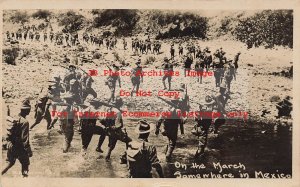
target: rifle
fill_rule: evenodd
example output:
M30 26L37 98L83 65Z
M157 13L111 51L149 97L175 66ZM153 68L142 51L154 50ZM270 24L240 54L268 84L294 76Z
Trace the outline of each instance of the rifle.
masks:
M159 96L157 96L157 97L169 105L170 105L175 108L178 109L179 109L178 105L175 104L170 101L167 100Z

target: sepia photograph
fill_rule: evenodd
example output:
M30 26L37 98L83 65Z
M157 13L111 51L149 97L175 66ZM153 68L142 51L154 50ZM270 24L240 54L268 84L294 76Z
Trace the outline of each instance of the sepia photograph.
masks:
M2 117L1 121L2 153L1 163L2 179L22 178L28 180L32 178L83 178L180 178L194 181L222 179L295 179L293 156L293 131L294 119L297 114L294 107L294 82L297 81L293 73L294 59L295 9L225 9L221 7L217 10L198 7L194 9L186 9L179 7L175 9L129 8L112 8L78 9L81 7L60 9L45 8L17 9L2 9Z

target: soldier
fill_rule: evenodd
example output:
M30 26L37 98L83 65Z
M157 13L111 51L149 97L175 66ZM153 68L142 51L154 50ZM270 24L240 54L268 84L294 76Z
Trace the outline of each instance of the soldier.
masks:
M97 111L98 110L100 105L92 105L93 103L92 104L93 101L91 97L88 97L84 103L84 104L81 105L81 111L82 113L86 113L88 115L81 116L80 125L81 123L81 132L82 144L82 148L81 152L85 155L89 144L91 140L93 135L96 134L100 135L98 145L99 145L104 141L105 135L105 128L104 128L100 126L96 125L97 120L97 116L93 116L92 113ZM101 147L97 146L96 151L102 153Z
M51 88L51 85L49 85L47 93L42 93L36 104L35 109L35 122L30 126L30 130L31 130L44 119L47 121L47 129L50 129L51 117L51 115L49 109L51 102L50 104L49 96Z
M7 30L6 34L8 41L10 38L10 32L8 31Z
M212 62L212 57L211 52L207 46L204 52L204 62L207 73L208 72Z
M226 87L224 83L223 82L220 86L220 94L215 97L215 106L217 111L219 115L214 121L214 133L217 134L218 132L219 127L224 124L225 124L226 120L225 118L226 116L225 106L227 102L230 97L228 92L226 92Z
M177 139L178 128L179 124L182 136L184 134L183 125L183 121L180 115L181 111L179 108L180 102L179 100L172 100L170 104L172 104L168 109L163 112L165 112L171 114L169 115L164 115L166 116L161 115L157 122L156 127L155 134L158 135L159 133L161 124L163 123L163 129L161 133L163 136L167 136L169 142L167 146L166 157L166 161L169 162L171 161L171 157L172 153L175 148Z
M69 67L69 71L66 75L63 80L63 82L65 86L65 90L68 91L70 90L70 80L75 79L76 79L76 71L75 73L76 67L74 65L70 65Z
M79 82L76 76L76 79L71 79L69 83L70 83L70 90L67 92L70 93L72 95L74 100L76 104L81 104L82 102L82 90Z
M205 101L204 105L199 104L199 110L200 114L196 116L195 116L194 120L196 123L193 130L192 129L191 133L197 136L199 141L198 148L195 155L195 158L197 158L201 157L204 153L205 149L207 145L207 141L210 125L211 127L213 116L213 106L214 102L213 97L212 97L208 95L205 97Z
M105 84L108 85L109 88L111 92L111 96L110 97L109 102L114 100L115 99L115 95L116 83L118 82L120 89L121 87L121 81L120 77L121 76L114 74L118 72L119 68L117 65L113 64L113 68L114 68L113 74L111 74L108 76L106 81ZM111 69L111 68L107 66L109 69L110 71Z
M228 92L230 92L230 88L231 82L234 76L235 79L235 69L231 62L233 61L231 60L229 60L224 66L224 75L225 81L227 88Z
M185 58L184 63L184 74L185 78L188 73L188 76L191 69L191 66L193 62L193 58L190 52L188 52Z
M163 66L164 71L164 75L162 79L163 84L164 88L165 91L167 88L165 84L165 80L168 79L169 89L170 91L171 89L171 82L173 71L173 65L170 63L168 58L166 57L164 58L164 62L162 66Z
M62 87L60 82L61 80L60 76L54 76L54 81L49 81L55 83L51 85L51 88L49 97L50 101L50 105L52 106L52 111L56 111L56 109L57 103L61 102L61 99L60 94L65 92L64 88ZM54 116L50 125L49 129L51 129L57 121L58 119L58 117L56 116Z
M52 30L50 33L50 42L52 43L54 36L54 34Z
M121 110L120 108L121 108L123 104L123 99L118 96L117 96L110 107L107 111L107 113L112 115L108 115L105 119L101 120L101 124L105 126L106 134L109 138L108 145L108 150L104 160L109 161L110 159L111 153L115 147L118 140L125 142L128 146L128 144L131 140L127 135L126 130L122 127L124 127ZM105 138L105 135L104 138L99 139L99 142L98 147L100 150Z
M82 96L83 102L90 93L94 98L97 98L97 94L93 88L92 87L92 83L94 82L93 78L86 73L84 73L84 75L82 79Z
M173 60L174 60L175 54L174 44L172 42L170 50L171 58Z
M72 95L68 94L67 94L62 98L65 100L66 104L62 104L64 105L58 107L58 111L61 112L62 116L59 118L61 130L65 137L65 140L63 146L63 153L67 153L70 147L71 143L72 139L73 141L74 129L74 122L75 124L74 117L74 109L75 109L73 105L74 103L74 99Z
M146 120L141 120L135 130L138 135L138 140L129 143L128 148L126 151L126 153L123 158L122 163L127 163L128 168L129 172L129 178L152 178L152 174L151 172L152 168L155 168L160 178L164 177L161 165L157 156L157 154L156 147L148 143L148 138L150 133L153 129L154 125L150 125Z
M239 52L235 55L234 60L234 64L233 62L235 70L235 74L236 74L238 66L239 57L241 53L242 52ZM235 79L236 81L236 77L234 77Z
M222 60L221 60L216 56L218 59L214 61L212 67L213 65L214 74L216 85L216 87L219 87L221 82L221 78L223 75L223 64Z
M200 79L200 84L202 84L203 73L205 65L204 58L204 56L202 55L200 55L199 58L197 58L195 66L195 70L197 73L197 79L198 83Z
M37 40L39 43L40 39L39 41L40 37L40 33L38 32L36 32L35 35L36 42Z
M44 36L43 34L44 38L44 42L46 42L48 35L47 37L47 32L44 32Z
M183 47L181 43L180 43L178 48L179 54L179 56L182 56L183 54Z
M29 158L32 157L32 152L29 140L29 123L26 118L27 115L29 115L31 109L30 102L28 99L24 100L22 104L20 114L19 112L18 118L15 119L9 116L7 118L8 123L9 121L9 125L7 129L7 134L6 138L7 142L7 164L2 171L2 175L6 173L15 163L16 159L20 160L21 166L21 170L23 178L28 176L29 168L30 163Z
M132 69L131 76L131 81L133 85L132 92L131 90L131 95L132 97L135 89L136 87L136 91L135 92L137 93L139 89L140 83L143 82L142 68L140 64L141 64L141 59L139 59L136 63L137 66L136 67Z

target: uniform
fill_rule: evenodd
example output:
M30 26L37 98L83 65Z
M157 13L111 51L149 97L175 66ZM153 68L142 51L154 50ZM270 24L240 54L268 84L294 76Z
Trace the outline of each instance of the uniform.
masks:
M91 76L90 76L87 75L83 77L82 82L82 97L84 101L86 97L90 94L95 98L97 97L97 93L95 91L92 87L92 84L94 81Z
M162 79L164 87L164 89L168 89L167 88L165 84L165 80L168 79L169 86L169 90L171 90L171 82L173 70L173 65L167 61L169 60L165 58L165 62L163 63L164 75Z
M137 64L137 67L133 68L131 74L131 81L133 85L133 89L132 90L131 95L132 97L135 88L136 86L136 92L138 92L140 84L143 79L142 72L142 67L138 64L140 64L140 61L139 61L135 64Z
M97 121L97 117L95 116L83 116L80 121L81 125L81 130L82 146L82 150L85 152L94 134L100 135L99 140L98 146L96 150L97 151L101 152L103 151L99 148L99 144L104 141L105 135L105 129L101 127L96 125ZM96 112L92 106L90 105L80 111L82 112L86 112L91 114L91 112Z
M50 129L51 119L51 115L49 109L49 105L51 104L49 99L49 95L47 94L43 95L38 99L38 100L35 107L36 107L35 112L35 121L30 127L30 129L34 129L32 128L34 127L42 121L42 119L46 119L47 123L47 129Z
M121 87L120 78L118 75L109 75L107 78L106 82L105 83L109 88L111 92L111 95L109 101L113 101L115 98L115 94L116 84L117 80L119 82L119 86Z
M21 169L23 177L27 177L28 175L29 168L28 167L30 164L29 157L33 156L32 155L32 152L29 140L29 123L25 117L30 113L30 108L31 108L29 100L25 100L22 104L21 109L19 116L15 118L8 116L7 119L8 124L7 129L6 138L8 151L7 152L7 165L2 171L2 175L8 171L15 163L16 159L18 159L23 167Z
M163 127L162 134L163 136L167 136L169 142L166 154L166 160L169 161L171 157L171 155L176 145L178 129L178 125L183 126L183 121L181 117L179 115L178 117L178 112L182 112L178 109L172 108L169 108L171 109L165 112L171 112L171 115L169 116L160 116L160 117L157 122L156 128L156 132L154 133L158 134L161 125L163 122ZM181 134L184 134L183 129L183 127L181 127Z
M143 141L138 141L140 142L131 142L127 151L126 150L127 160L127 164L129 172L129 177L132 178L152 178L152 172L151 174L152 167L155 168L160 164L157 154L156 147L147 142Z
M187 73L189 74L190 69L191 71L191 66L193 62L193 58L191 54L188 54L184 62L184 66L185 70L184 73L185 77Z

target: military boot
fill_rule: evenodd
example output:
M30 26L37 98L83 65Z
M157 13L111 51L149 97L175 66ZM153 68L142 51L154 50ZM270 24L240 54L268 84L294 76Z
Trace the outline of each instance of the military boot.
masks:
M166 162L170 162L171 160L171 156L174 149L174 147L168 146L168 149L166 155Z

